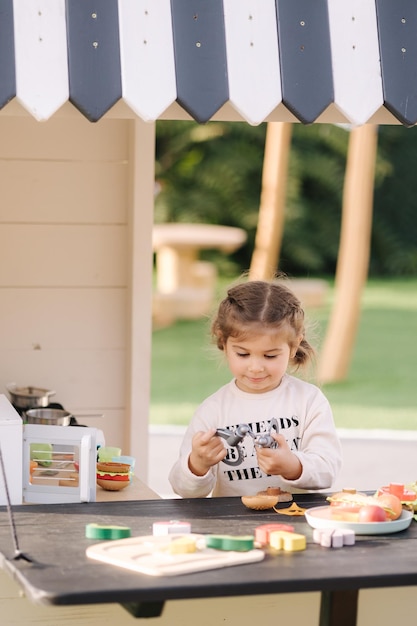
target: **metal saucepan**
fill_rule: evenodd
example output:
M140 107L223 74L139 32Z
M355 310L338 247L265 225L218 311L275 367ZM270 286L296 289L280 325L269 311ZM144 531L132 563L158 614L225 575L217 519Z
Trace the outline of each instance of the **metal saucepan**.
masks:
M26 409L41 407L45 407L49 405L51 396L55 395L55 391L30 386L24 387L17 387L15 383L11 383L5 386L9 394L12 405L16 408L25 410Z
M102 414L73 414L63 409L45 408L35 409L37 408L25 411L25 421L29 424L57 425L62 426L69 426L71 423L71 419L82 416L85 417L102 417Z

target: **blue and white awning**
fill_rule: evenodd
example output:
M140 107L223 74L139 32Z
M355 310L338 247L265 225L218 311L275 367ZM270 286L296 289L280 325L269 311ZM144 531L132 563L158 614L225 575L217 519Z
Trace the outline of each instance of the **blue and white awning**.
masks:
M417 2L413 0L0 0L0 108L5 111L16 101L39 121L47 120L69 102L93 123L122 104L133 115L147 121L162 119L193 119L200 123L218 119L240 119L255 125L267 120L300 122L306 124L329 121L359 125L366 123L399 123L409 127L417 124Z

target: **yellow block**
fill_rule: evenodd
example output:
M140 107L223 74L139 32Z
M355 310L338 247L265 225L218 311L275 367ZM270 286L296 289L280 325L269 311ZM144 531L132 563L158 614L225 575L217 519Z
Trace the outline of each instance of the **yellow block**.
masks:
M183 537L175 538L169 543L168 550L169 554L180 554L193 553L197 551L196 540L190 537L185 536Z
M269 536L269 545L273 548L277 550L292 551L298 551L306 549L306 537L303 535L285 531L272 531Z

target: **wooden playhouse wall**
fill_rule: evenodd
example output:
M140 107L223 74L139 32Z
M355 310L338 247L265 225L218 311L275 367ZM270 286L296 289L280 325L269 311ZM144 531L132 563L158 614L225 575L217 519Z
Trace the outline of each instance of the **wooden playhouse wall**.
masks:
M135 366L135 323L147 330L148 305L142 288L142 312L145 320L132 320L132 307L136 297L131 288L135 264L146 274L150 269L150 251L140 246L132 252L136 208L142 212L144 232L149 220L149 233L140 235L151 240L152 210L148 216L135 198L135 147L137 122L124 119L107 119L93 125L80 115L54 118L41 124L29 116L0 116L0 301L0 393L6 393L5 384L13 381L19 386L31 385L55 390L56 394L50 401L58 402L71 412L104 414L98 418L78 418L79 423L102 428L108 444L121 447L125 453L131 453L131 412L138 393L146 396L149 392L149 367L142 368L141 389L132 392L131 373ZM136 442L136 453L146 460L146 449ZM148 416L143 415L143 429L146 433ZM144 255L140 262L134 262L137 254ZM140 358L151 356L141 351ZM140 291L140 281L136 281L136 289Z

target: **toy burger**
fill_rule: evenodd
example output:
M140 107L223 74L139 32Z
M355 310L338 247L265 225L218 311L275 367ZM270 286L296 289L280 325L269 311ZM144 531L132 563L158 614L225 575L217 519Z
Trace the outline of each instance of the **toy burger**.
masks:
M126 487L130 484L130 465L126 463L114 462L102 462L98 461L96 469L96 476L97 484L104 489L112 491L120 490Z

